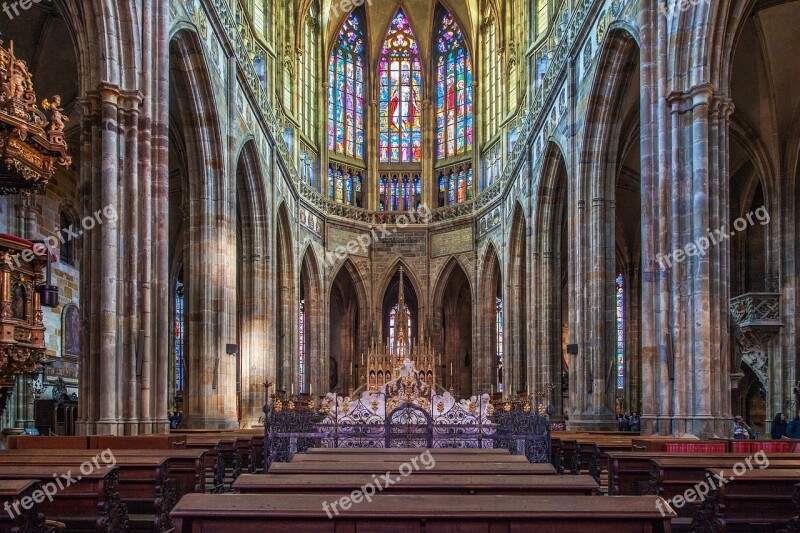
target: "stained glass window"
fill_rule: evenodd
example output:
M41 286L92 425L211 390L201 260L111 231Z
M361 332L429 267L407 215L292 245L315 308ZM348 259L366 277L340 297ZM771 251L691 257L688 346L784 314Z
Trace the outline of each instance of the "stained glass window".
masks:
M317 46L316 25L313 12L309 12L304 27L304 49L301 58L300 76L302 76L299 109L300 119L299 121L303 132L311 139L315 139L316 127L315 113L317 78Z
M496 378L498 386L497 387L498 392L503 392L503 369L504 357L503 334L503 329L504 325L503 318L503 303L502 299L498 297L496 300L496 343L497 365L497 373Z
M393 19L382 49L379 72L380 84L380 99L379 157L381 162L402 163L419 162L421 158L422 129L421 124L421 63L418 46L408 20L401 9Z
M306 313L304 300L300 300L299 330L299 385L301 393L305 392L306 362Z
M354 12L348 18L340 30L329 60L329 81L328 138L329 149L337 153L360 159L364 158L364 69L365 57L364 34L360 17Z
M360 207L362 205L363 185L363 179L360 171L348 170L343 170L332 165L328 169L328 197L335 202L343 203Z
M548 25L548 0L536 0L536 23L535 34L536 38L543 36L547 29Z
M175 361L175 389L176 393L182 391L184 387L184 371L185 373L184 348L185 320L185 309L184 286L182 282L176 280L175 291L173 296L174 314L174 338L173 342Z
M461 169L457 171L440 172L439 177L439 206L451 205L464 202L472 199L472 183L473 173L471 168L465 170Z
M397 335L396 322L397 314L399 311L399 303L392 308L389 317L389 336L390 350L395 350L396 333ZM411 331L411 314L407 305L405 309L406 310L408 327L409 336ZM407 349L411 350L411 343L410 339L406 339Z
M421 206L422 196L422 187L419 175L407 176L402 177L395 175L391 177L384 175L379 179L379 211L396 211L417 209Z
M485 181L484 188L488 187L502 177L502 155L501 151L502 145L498 142L486 151L484 157L485 163L485 173L484 171Z
M460 28L450 12L444 12L438 23L437 50L437 157L441 159L462 154L472 149L473 139L473 110L472 71L470 55L466 47Z
M483 38L483 46L484 70L487 79L483 80L484 92L484 114L485 136L487 140L492 138L498 131L502 112L501 98L503 81L502 72L502 67L499 54L499 39L496 20L491 8L487 8L486 20Z
M616 308L617 330L617 389L624 389L624 368L625 346L625 332L624 334L625 322L624 305L625 301L624 288L624 278L620 273L616 279Z

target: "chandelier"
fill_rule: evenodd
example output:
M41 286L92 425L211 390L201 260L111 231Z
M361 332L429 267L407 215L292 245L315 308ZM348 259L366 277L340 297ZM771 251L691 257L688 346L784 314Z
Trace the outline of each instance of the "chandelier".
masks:
M71 163L71 158L67 153L67 145L63 135L64 123L69 119L63 114L60 97L56 95L42 101L42 108L50 113L49 120L38 107L31 74L25 62L14 55L13 42L7 49L0 38L0 194L26 194L42 191L53 175L57 166L68 167Z

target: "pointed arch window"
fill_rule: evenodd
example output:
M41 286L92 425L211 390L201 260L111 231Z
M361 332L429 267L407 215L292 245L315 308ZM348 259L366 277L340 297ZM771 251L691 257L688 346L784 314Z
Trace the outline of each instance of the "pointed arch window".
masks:
M405 14L400 9L392 21L383 45L379 69L380 93L379 160L386 163L412 163L421 161L422 130L421 125L421 62L417 43Z
M299 110L299 120L303 133L310 139L316 139L316 120L315 113L316 107L317 67L318 63L317 46L317 35L315 14L312 8L308 14L304 25L303 46L303 52L301 58L300 74L301 78Z
M299 309L300 313L299 318L299 377L300 391L301 393L305 392L306 374L306 316L305 301L301 299Z
M184 349L185 319L185 291L184 284L180 281L176 281L173 296L174 326L173 346L175 366L174 385L176 395L184 390L184 374L185 370Z
M503 306L503 301L501 297L496 297L496 345L497 369L496 381L497 379L497 392L503 392L503 376L504 354L503 335L504 329Z
M397 322L399 310L399 302L391 309L389 316L389 346L391 351L395 351L395 343L397 339L397 329L398 325ZM408 326L407 331L411 333L411 313L407 305L405 309L407 317L407 322ZM407 351L411 351L411 339L406 339Z
M451 13L444 11L437 24L436 54L437 70L437 158L442 159L463 154L472 149L473 139L473 100L471 59L460 28Z
M498 131L502 112L502 104L501 99L503 82L502 77L501 62L499 54L500 49L496 18L490 6L486 13L486 19L482 42L483 52L483 63L485 75L484 85L484 106L483 104L485 131L485 139L490 140Z
M624 372L625 354L625 313L624 309L625 299L625 291L623 274L619 274L616 279L616 308L617 330L617 347L616 351L617 359L617 389L624 389L624 380L625 376Z
M329 59L329 78L328 141L329 149L336 153L360 159L364 159L364 78L365 52L363 24L358 14L354 12L346 20L339 33Z

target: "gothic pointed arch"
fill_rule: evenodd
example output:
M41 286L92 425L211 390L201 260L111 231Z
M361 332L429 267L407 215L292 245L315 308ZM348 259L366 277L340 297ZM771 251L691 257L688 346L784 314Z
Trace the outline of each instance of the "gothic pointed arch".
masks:
M236 291L236 274L222 258L228 257L227 243L236 242L236 217L234 204L213 201L227 190L225 173L216 170L225 167L216 94L212 87L211 76L198 35L190 30L181 30L174 35L169 47L170 77L170 114L173 119L171 126L180 131L171 137L182 141L181 151L185 152L185 178L180 178L187 187L182 191L181 208L184 245L190 249L204 249L203 259L199 254L185 254L183 268L186 299L186 377L183 420L186 427L233 427L237 426L235 397L222 392L235 386L235 361L230 358L221 363L222 369L218 368L212 354L225 353L225 344L235 341L227 336L234 328L235 315L214 304ZM146 235L151 231L147 228L140 228Z
M555 385L553 396L556 418L563 416L565 396L568 392L570 380L575 381L579 375L577 365L582 363L578 356L571 360L565 345L575 342L570 329L570 303L574 298L571 292L569 260L569 239L568 174L564 151L552 140L546 147L538 189L533 234L531 275L542 281L531 286L533 306L536 311L532 317L531 389L544 391L548 383Z
M527 359L528 329L528 299L530 292L528 281L528 223L522 205L516 201L511 223L510 236L508 243L508 262L507 266L508 288L508 294L506 307L506 327L508 331L508 348L505 354L507 370L507 381L511 388L510 393L528 390L529 383L527 374L529 366Z
M483 253L480 265L480 294L483 295L478 304L479 324L480 352L476 368L473 374L473 391L478 392L492 391L497 392L504 392L505 376L504 362L505 348L507 344L504 320L504 304L505 292L503 288L503 275L499 254L494 244L490 242ZM516 391L507 391L512 394Z
M451 257L442 270L434 290L432 335L439 340L437 348L442 357L442 361L445 367L443 377L443 385L448 389L452 388L459 397L470 397L473 393L472 384L475 358L473 316L473 286L462 264L456 257Z
M290 387L294 382L294 355L296 351L295 338L297 320L295 290L295 273L293 238L288 211L286 203L282 202L278 207L276 225L276 253L275 294L277 295L276 324L276 376L276 389L290 391Z
M323 347L323 336L315 333L323 330L323 296L321 274L318 260L313 245L309 244L302 256L299 285L299 307L297 325L298 344L297 355L297 360L294 364L295 372L294 379L297 384L296 390L303 393L327 391L327 379L323 379L325 363L322 359Z
M361 355L367 352L369 327L369 305L363 281L356 265L348 257L335 272L329 292L329 342L328 381L330 390L347 391L358 387L355 376L349 374L349 369L357 369L361 363Z
M239 348L237 355L237 374L241 389L239 410L241 423L247 427L257 424L266 401L263 383L268 382L267 372L269 365L268 331L273 322L264 301L269 291L270 275L266 258L269 254L269 220L266 207L268 200L263 186L266 181L255 144L252 139L246 142L241 149L237 165L236 180L237 246L237 344Z
M381 292L380 310L381 326L379 340L385 343L392 335L394 319L400 320L392 314L397 311L398 307L400 289L401 269L402 271L402 286L410 327L408 328L410 340L418 339L422 337L424 326L420 321L425 315L423 296L419 289L419 285L413 273L403 261L398 259L391 268L387 270L387 274L384 278L383 288Z

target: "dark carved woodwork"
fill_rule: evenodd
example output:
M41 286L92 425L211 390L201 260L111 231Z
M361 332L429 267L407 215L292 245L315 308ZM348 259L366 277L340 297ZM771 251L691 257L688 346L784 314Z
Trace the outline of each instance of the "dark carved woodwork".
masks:
M256 447L254 444L249 447L248 452L248 465L247 472L254 475L257 471L257 463L256 465L257 457Z
M796 484L793 493L793 503L798 514L793 518L790 521L786 528L780 531L779 533L800 533L800 484Z
M130 527L128 510L126 505L121 499L118 488L118 470L115 470L107 476L107 481L104 487L104 501L99 510L100 514L97 523L97 530L105 533L122 532L126 532L130 531Z
M650 463L650 481L648 485L642 490L642 495L661 495L663 491L661 484L661 469L656 463Z
M600 484L600 450L596 443L593 448L592 456L590 460L589 471L590 475Z
M573 454L571 458L570 471L571 475L580 475L581 471L580 466L580 455L578 447L573 450Z
M234 449L233 458L233 465L232 474L233 480L237 479L241 474L243 470L243 459L242 454L235 450Z
M11 529L11 533L55 533L55 528L47 525L44 515L38 511L36 506L34 506L29 509L23 511L19 518L19 523L20 525Z
M213 476L214 486L211 493L220 493L224 492L224 484L226 469L225 462L219 446L217 446L215 455L214 466L214 474Z
M154 521L155 531L164 532L171 530L174 527L170 515L170 513L176 502L176 492L173 482L169 478L169 460L165 460L159 467L155 488L154 513Z
M699 533L725 533L727 529L724 519L724 507L719 501L719 488L715 486L698 507L692 521L692 531Z

